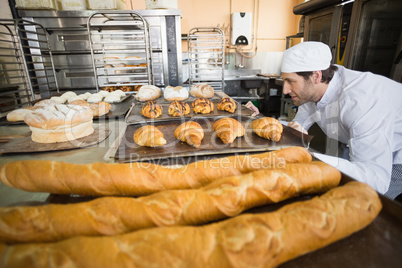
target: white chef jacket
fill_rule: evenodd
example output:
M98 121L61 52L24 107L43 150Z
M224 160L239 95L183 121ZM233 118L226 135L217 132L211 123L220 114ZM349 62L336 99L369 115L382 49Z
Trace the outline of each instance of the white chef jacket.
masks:
M350 161L338 158L326 156L321 160L336 167L342 172L357 180L371 185L374 189L383 194L388 190L390 184L392 164L402 164L402 84L382 76L373 74L369 72L360 72L347 69L342 66L337 65L338 69L335 74L321 100L317 103L307 103L300 106L296 115L295 120L307 130L316 122L327 136L348 145Z

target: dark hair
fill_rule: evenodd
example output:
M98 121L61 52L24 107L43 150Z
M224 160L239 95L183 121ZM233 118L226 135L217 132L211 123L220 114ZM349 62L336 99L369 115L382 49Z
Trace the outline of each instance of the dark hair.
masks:
M325 70L322 70L322 77L321 82L328 84L332 79L335 72L336 71L338 70L338 67L334 65L330 65L330 67ZM296 72L297 75L301 76L306 80L310 79L308 78L314 73L312 72Z

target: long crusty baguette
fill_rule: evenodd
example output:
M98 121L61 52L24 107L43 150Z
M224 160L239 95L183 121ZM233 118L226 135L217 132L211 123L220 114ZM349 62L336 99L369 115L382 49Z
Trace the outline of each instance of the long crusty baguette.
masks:
M0 242L10 243L29 242L46 242L60 240L75 236L117 235L140 229L158 226L187 225L197 225L237 215L250 208L270 203L274 203L306 193L321 193L339 185L341 175L338 170L322 162L288 164L285 169L268 169L256 171L247 174L219 179L204 187L197 189L164 191L140 198L105 197L82 203L65 205L48 205L32 207L11 207L0 208Z
M161 190L199 188L219 178L247 173L251 171L263 168L284 168L286 163L299 162L311 162L312 156L307 150L301 147L291 147L275 151L253 155L246 155L234 156L197 162L175 169L148 163L139 162L124 164L97 163L89 164L72 164L54 161L46 161L26 160L7 163L0 167L0 181L9 186L32 192L47 192L57 194L72 194L100 196L115 195L122 195L137 196L150 194Z
M272 213L246 214L224 221L200 227L168 227L152 228L118 236L106 237L76 237L56 243L38 244L21 244L13 246L0 246L0 263L5 267L124 267L274 267L296 257L321 248L364 228L372 222L381 210L382 204L376 192L368 185L358 182L352 182L343 186L335 188L320 197L287 205Z

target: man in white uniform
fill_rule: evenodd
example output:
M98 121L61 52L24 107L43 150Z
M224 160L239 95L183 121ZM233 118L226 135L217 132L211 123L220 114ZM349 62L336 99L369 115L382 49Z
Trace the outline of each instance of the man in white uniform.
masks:
M299 107L294 121L289 123L290 126L303 132L307 130L316 122L327 136L347 145L349 152L347 159L340 158L319 154L314 154L318 158L334 166L344 173L357 180L367 183L379 192L393 199L402 193L402 84L382 76L367 72L361 72L350 70L338 65L331 65L332 54L328 46L320 42L303 42L283 52L282 77L284 81L283 92L290 95L295 105Z

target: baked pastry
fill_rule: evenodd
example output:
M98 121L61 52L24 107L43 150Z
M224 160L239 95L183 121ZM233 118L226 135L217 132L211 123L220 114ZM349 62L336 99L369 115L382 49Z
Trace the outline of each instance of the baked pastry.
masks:
M214 88L211 86L207 84L196 84L192 86L190 90L190 95L197 98L212 98L214 95Z
M134 91L139 91L139 89L143 86L141 85L135 85L133 88Z
M40 160L25 160L8 162L0 166L0 181L7 186L30 192L46 192L56 194L75 194L87 196L140 196L170 189L181 189L198 188L212 183L220 178L244 174L260 169L279 168L284 168L290 163L308 163L312 161L312 155L308 150L302 147L288 147L282 149L262 153L226 156L221 158L194 162L175 169L151 163L147 164L147 168L144 168L143 163L139 162L111 164L107 163L76 164L58 161Z
M82 100L87 100L88 98L91 94L92 93L87 92L86 93L80 94L77 96Z
M74 97L78 95L74 92L72 91L68 91L64 93L60 96L66 99L67 100L73 97Z
M85 236L116 235L158 226L199 225L229 217L233 217L250 208L278 202L292 198L305 193L312 194L325 192L339 184L342 174L335 168L320 161L315 161L311 163L300 163L288 164L284 169L263 169L242 175L220 178L205 187L193 189L162 191L141 198L125 197L116 197L98 198L92 201L75 204L54 204L7 208L0 208L0 243L50 242L67 239L74 236ZM111 220L102 221L102 228L98 228L97 222L105 216L112 214L116 216ZM65 215L69 215L68 224L65 224ZM41 226L41 232L37 231L37 226ZM159 204L154 207L148 204ZM173 213L178 216L172 218ZM24 236L20 231L24 229Z
M99 94L104 97L108 96L110 93L110 92L104 90L100 90L100 91L96 93Z
M155 100L160 97L162 93L161 89L155 86L151 85L143 85L138 91L136 95L136 99L143 102L148 101Z
M105 86L100 89L108 92L112 92L116 90L117 88L117 86Z
M66 101L69 103L69 104L74 101L77 100L82 100L84 99L78 96L74 96L70 98Z
M233 118L226 117L218 120L214 123L213 128L216 134L222 141L225 144L233 143L236 138L239 137L243 136L245 134L245 130L242 124Z
M78 100L75 100L69 103L69 104L74 105L84 106L89 107L89 103L87 101L80 99L76 99Z
M127 65L123 63L118 63L114 65L116 66L114 67L119 67L117 68L121 67L125 67Z
M236 102L231 98L223 98L218 102L217 107L218 110L226 111L232 113L234 113L237 107Z
M121 85L116 88L124 92L131 92L133 89L134 88L130 85Z
M54 96L50 98L50 100L54 100L60 102L58 103L64 104L67 100L66 98L59 96Z
M156 102L154 101L150 101L143 105L143 106L141 110L141 114L146 117L149 118L156 118L160 116L162 114L163 110L162 106Z
M58 104L53 106L42 106L42 107L29 114L25 115L24 119L25 123L29 126L32 132L32 141L40 143L54 143L75 140L89 135L94 132L93 125L93 113L91 109L83 106Z
M201 144L201 142L204 137L204 133L203 129L199 123L193 121L189 121L182 124L177 127L174 133L174 137L196 148L198 148Z
M195 113L199 113L204 114L210 113L214 111L214 105L209 99L203 98L197 98L192 104L193 110Z
M13 112L8 113L6 117L7 121L11 122L15 122L24 121L24 116L27 114L31 113L36 109L42 108L40 106L36 106L34 107L30 106L28 107L22 108L11 111Z
M115 94L109 94L109 95L105 97L103 101L106 102L111 103L120 102L121 98L119 95Z
M186 115L190 113L190 107L188 103L181 101L173 101L170 105L168 109L168 115L175 116L173 117Z
M108 64L104 65L104 68L111 68L115 67L111 64Z
M97 116L98 117L107 114L111 109L112 108L110 104L106 102L102 101L100 102L94 103L89 105L89 107L93 112L93 116Z
M151 125L147 125L142 127L141 127L135 131L133 138L135 143L141 146L151 147L155 147L162 146L166 144L166 140L164 138L163 133L156 127Z
M34 106L48 106L48 105L52 106L60 104L60 102L56 100L49 99L45 99L35 103Z
M170 86L169 86L165 88L164 93L164 98L169 101L179 101L186 100L189 96L188 90L186 88L179 86L174 87Z
M125 97L126 96L126 92L125 94L122 90L117 89L114 91L110 93L113 95L117 95L121 97Z
M10 245L2 244L0 249L2 253L0 261L3 267L43 267L44 265L62 267L209 267L277 267L290 260L325 247L352 235L373 223L382 209L382 203L377 192L366 184L354 181L332 189L318 197L285 205L275 211L262 213L246 213L227 220L200 226L157 227L129 233L124 235L95 237L81 236L54 243L35 243ZM105 222L114 221L117 213L111 210L110 214L103 214L95 220L90 212L84 221L93 220L93 224L102 230ZM160 200L148 203L147 210L152 208L163 210L165 206L158 207ZM166 206L176 205L182 199L176 199ZM94 206L92 211L102 211L102 206ZM170 217L174 219L181 214L172 213ZM122 228L126 225L125 221L116 225ZM202 202L196 203L192 207L200 206ZM331 247L323 250L331 253ZM224 188L216 193L224 192ZM159 219L156 215L151 219ZM332 266L330 260L327 266ZM370 226L374 229L380 227ZM279 186L273 185L273 189Z
M95 94L90 94L92 95L88 97L87 101L91 103L94 103L99 102L103 100L103 96L102 95L98 93L93 93Z
M259 136L263 138L277 142L281 139L283 128L282 124L277 120L274 118L268 117L264 117L254 120L252 123L252 128L255 133Z

